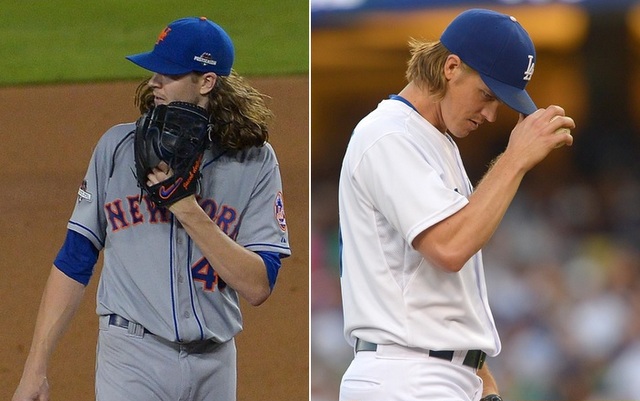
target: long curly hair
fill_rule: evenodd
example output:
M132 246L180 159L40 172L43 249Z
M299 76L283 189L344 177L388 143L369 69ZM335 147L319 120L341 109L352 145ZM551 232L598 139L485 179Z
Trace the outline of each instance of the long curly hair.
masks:
M268 141L269 132L268 125L273 117L273 113L267 106L265 101L268 97L249 85L242 77L232 70L230 76L218 76L214 88L208 95L209 99L208 110L214 131L222 146L228 149L238 150L261 146ZM150 77L139 84L136 91L135 104L143 115L154 107L153 89L148 85ZM199 72L193 72L193 80L197 79Z

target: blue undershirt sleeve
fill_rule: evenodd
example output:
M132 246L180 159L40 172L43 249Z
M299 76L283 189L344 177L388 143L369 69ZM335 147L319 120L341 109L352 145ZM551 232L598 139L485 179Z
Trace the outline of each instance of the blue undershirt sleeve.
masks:
M265 264L270 287L272 291L275 284L279 269L281 266L281 261L280 254L276 252L262 251L255 252L262 258Z
M85 237L72 230L68 230L66 239L53 264L61 271L71 278L86 286L89 282L98 258L99 252L91 242ZM280 255L276 252L258 251L257 253L263 260L266 267L269 284L271 289L274 287L281 264Z
M72 230L68 230L65 241L54 261L54 265L67 276L84 285L88 285L98 258L99 252L90 240L78 233Z

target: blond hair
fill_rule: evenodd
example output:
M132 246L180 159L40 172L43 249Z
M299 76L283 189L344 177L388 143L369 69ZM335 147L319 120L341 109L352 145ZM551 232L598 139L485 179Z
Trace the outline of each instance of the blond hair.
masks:
M444 75L444 67L448 56L452 54L440 41L423 41L412 38L409 42L411 57L409 61L405 76L407 81L415 83L419 88L428 90L430 95L437 101L441 100L446 93L447 85L447 81ZM464 63L462 63L462 68L466 69L470 68Z

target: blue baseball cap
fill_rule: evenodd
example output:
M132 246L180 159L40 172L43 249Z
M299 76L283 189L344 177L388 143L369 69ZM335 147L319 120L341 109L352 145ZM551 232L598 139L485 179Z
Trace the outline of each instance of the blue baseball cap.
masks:
M230 74L234 59L234 49L232 41L226 32L218 25L204 17L190 17L176 20L164 28L160 34L152 51L128 56L126 58L144 69L163 75L180 75L192 72L213 72L224 77Z
M513 109L525 115L532 113L538 109L525 89L533 74L536 58L535 48L528 34L518 21L513 17L490 10L480 9L470 9L460 14L450 23L441 36L440 41L450 52L459 56L462 61L478 72L483 81L499 99Z

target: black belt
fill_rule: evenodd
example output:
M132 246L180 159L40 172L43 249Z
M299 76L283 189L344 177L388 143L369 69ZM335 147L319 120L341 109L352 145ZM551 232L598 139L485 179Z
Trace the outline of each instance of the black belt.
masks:
M152 334L148 330L141 325L137 323L131 322L125 318L116 314L110 314L109 317L109 325L110 325L126 329L130 331L141 331L145 334Z
M466 354L462 364L476 369L481 369L484 364L486 357L486 353L480 350L469 350ZM356 339L355 349L356 353L362 351L377 351L377 344L371 343L360 339ZM445 350L437 351L430 350L428 353L430 357L452 361L454 356L454 351Z

